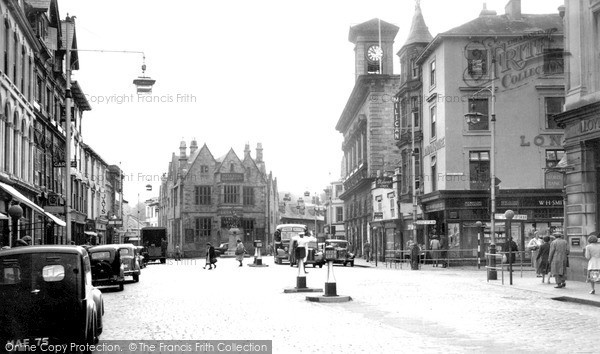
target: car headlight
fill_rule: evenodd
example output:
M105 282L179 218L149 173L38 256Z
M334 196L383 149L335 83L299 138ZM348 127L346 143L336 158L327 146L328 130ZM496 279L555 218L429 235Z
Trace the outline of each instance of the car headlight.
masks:
M287 253L288 250L288 247L284 247L284 249Z

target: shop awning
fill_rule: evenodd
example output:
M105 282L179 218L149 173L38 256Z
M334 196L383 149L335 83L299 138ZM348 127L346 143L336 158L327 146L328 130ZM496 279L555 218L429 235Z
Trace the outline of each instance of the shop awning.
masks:
M97 233L95 232L88 231L84 231L84 234L88 236L97 236Z
M14 188L11 186L4 183L0 182L0 188L1 188L9 194L15 199L31 208L37 212L44 214L45 213L43 209L39 206L34 203L19 192Z
M48 212L45 212L46 215L55 223L60 226L66 226L66 222L52 214Z
M8 218L5 214L1 213L0 214L0 220L8 220Z

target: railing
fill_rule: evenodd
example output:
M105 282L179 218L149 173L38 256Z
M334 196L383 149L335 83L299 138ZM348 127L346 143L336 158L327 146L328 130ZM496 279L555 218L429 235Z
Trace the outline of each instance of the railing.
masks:
M505 270L509 273L511 264L508 262L509 252L498 252L494 254L488 253L484 253L487 260L486 268L487 278L488 283L490 279L490 271L494 270L502 272L501 273L502 284L504 284L504 274ZM528 251L514 251L510 253L515 254L515 262L512 263L512 271L514 272L517 267L521 278L523 277L523 271L535 271L535 268L533 268L531 262L526 260L525 254L530 252ZM491 266L490 261L493 255L496 259L496 266ZM511 286L512 284L512 278L511 280Z

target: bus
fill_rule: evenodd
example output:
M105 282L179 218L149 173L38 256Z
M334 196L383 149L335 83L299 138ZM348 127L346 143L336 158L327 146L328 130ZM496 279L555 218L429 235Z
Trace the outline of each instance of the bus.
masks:
M303 224L282 224L277 226L274 235L274 264L283 264L284 261L293 264L290 258L294 256L290 252L291 240L296 237L302 232L308 235L308 227Z

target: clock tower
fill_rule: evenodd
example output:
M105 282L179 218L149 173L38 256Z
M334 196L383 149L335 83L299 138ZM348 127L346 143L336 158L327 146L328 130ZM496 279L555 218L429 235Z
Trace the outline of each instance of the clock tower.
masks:
M351 27L349 33L349 41L355 44L355 70L356 80L360 75L376 74L393 75L393 59L394 61L393 47L394 39L399 29L397 26L375 18L371 20Z

